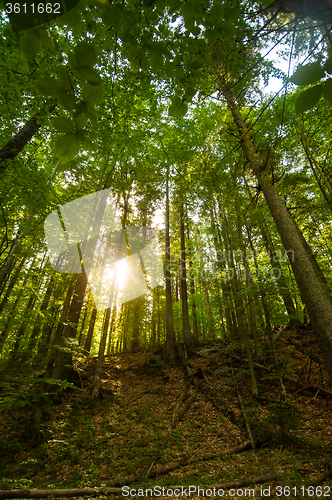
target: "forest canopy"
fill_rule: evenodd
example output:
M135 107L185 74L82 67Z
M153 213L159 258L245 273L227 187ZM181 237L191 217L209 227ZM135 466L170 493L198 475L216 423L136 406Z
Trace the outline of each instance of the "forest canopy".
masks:
M202 341L232 341L240 346L248 363L253 395L259 394L252 353L267 341L274 353L273 325L291 328L298 324L310 324L326 368L332 380L331 226L331 144L332 60L331 43L332 3L327 0L316 2L280 0L273 1L129 0L81 0L58 15L52 3L38 3L36 12L24 12L28 4L1 1L0 41L1 127L0 152L0 344L3 366L34 367L43 377L45 390L80 383L72 360L90 354L99 356L92 396L98 398L104 357L111 353L133 351L150 347L161 349L165 358L175 359L181 342L189 352ZM123 235L123 258L130 258L129 227L154 228L162 253L164 276L156 287L149 286L144 294L98 310L85 267L61 273L51 267L44 229L44 221L51 213L62 215L65 204L109 189ZM272 49L284 63L285 73L269 57ZM277 92L266 90L272 77L281 83ZM148 264L139 254L146 278Z

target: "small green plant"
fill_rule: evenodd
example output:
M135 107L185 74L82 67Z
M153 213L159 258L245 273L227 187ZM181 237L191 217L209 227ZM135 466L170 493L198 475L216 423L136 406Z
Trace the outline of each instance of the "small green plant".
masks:
M164 369L166 365L165 361L162 359L160 355L152 354L150 354L147 358L145 364L145 369L146 369L150 371L159 371Z
M293 412L292 408L286 403L272 403L267 406L269 413L265 418L259 420L252 410L249 418L252 429L254 433L261 437L263 436L270 437L277 443L284 444L294 438L293 433L298 430L300 418L295 414Z

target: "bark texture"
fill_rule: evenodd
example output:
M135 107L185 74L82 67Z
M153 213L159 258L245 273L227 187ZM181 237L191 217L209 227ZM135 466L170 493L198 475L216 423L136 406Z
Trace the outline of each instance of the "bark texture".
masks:
M332 381L332 305L326 293L309 257L298 229L295 225L286 206L277 189L273 184L271 176L265 167L264 160L258 153L251 138L249 128L237 108L231 95L227 90L223 89L222 91L226 99L236 125L240 133L241 146L252 170L257 179L265 198L286 252L292 251L292 258L290 262L303 301L306 306L330 378Z
M8 165L8 160L13 160L23 149L26 145L32 138L39 129L41 127L43 119L46 113L44 109L37 113L31 118L28 121L19 131L15 136L10 139L7 143L0 151L0 173L5 170ZM56 106L55 104L48 109L49 113L53 112Z

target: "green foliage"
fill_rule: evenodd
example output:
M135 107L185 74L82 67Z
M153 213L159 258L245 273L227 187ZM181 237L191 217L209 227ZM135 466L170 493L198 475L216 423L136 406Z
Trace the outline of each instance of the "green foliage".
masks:
M325 76L325 72L318 62L314 63L311 63L305 66L300 66L291 78L291 81L296 84L302 86L311 84L316 82Z
M299 67L290 80L294 83L300 86L306 86L316 82L322 79L326 76L326 72L331 74L332 70L332 52L331 47L328 50L329 56L323 66L318 62L312 63ZM302 113L316 106L322 95L327 101L332 102L332 88L331 79L329 79L321 84L305 90L296 98L295 107L297 113Z
M55 146L55 152L59 158L61 160L65 162L70 160L74 158L79 151L80 145L79 139L76 134L72 133L67 133L64 135L60 136L56 139Z
M256 409L251 409L249 413L250 415L249 422L256 436L272 438L276 443L285 444L294 438L294 433L298 430L300 422L299 416L295 414L292 408L286 403L271 403L266 407L269 411L268 415L263 418L260 418L260 412L257 407Z
M323 92L323 85L316 85L302 92L298 97L295 104L295 109L297 113L302 113L312 108L317 104L321 97Z
M145 368L151 372L160 371L164 369L166 365L165 361L160 357L162 356L152 353L147 358L145 364Z

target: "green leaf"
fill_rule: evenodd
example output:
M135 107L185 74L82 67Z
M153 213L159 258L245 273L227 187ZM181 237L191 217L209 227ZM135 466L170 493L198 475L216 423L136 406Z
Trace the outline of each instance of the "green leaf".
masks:
M82 130L86 123L88 119L88 118L86 114L80 114L82 115L78 116L76 121L77 123L77 128L80 130Z
M46 96L57 97L59 93L61 90L58 80L54 78L46 76L42 77L40 77L36 80L35 85L35 86L37 90L41 95Z
M330 102L332 102L332 78L329 78L323 85L323 97Z
M183 116L187 113L188 109L188 107L186 103L184 102L180 105L178 113L179 116Z
M179 106L181 105L182 101L182 99L178 96L174 96L172 100L172 105Z
M41 28L37 30L37 35L42 45L51 48L53 48L53 42L51 38L49 36L46 30Z
M96 150L97 146L97 145L93 143L96 137L95 134L92 133L85 130L81 135L81 141L82 139L84 149L89 151L92 152Z
M140 58L140 66L143 71L146 72L149 70L150 66L150 61L148 57L144 55Z
M75 109L76 105L75 98L73 94L72 93L61 91L58 96L60 104L68 111L72 111Z
M184 78L185 74L185 70L184 69L181 65L177 65L175 71L175 75L176 79L180 80Z
M171 104L168 110L168 115L171 116L175 116L179 113L178 112L179 107L173 104Z
M99 102L103 99L104 92L103 87L103 85L92 85L88 83L83 87L81 96L85 103L90 104L95 104Z
M131 71L134 71L132 72L137 73L139 70L140 64L140 60L138 59L134 59L130 61L130 65Z
M30 30L26 32L25 32L22 37L20 41L20 47L26 56L26 57L31 58L35 58L38 53L41 49L40 39L39 39L37 30Z
M53 126L60 132L65 133L73 133L75 130L75 125L73 121L65 117L60 116L56 116L52 121Z
M75 57L78 64L78 66L93 66L96 64L97 60L97 55L96 50L94 44L90 43L83 42L79 42L76 46L74 50Z
M159 70L163 68L164 59L162 53L160 53L155 56L151 58L151 63L150 63L152 71L154 72L158 72Z
M317 85L308 89L307 89L300 94L297 98L295 104L295 109L297 113L302 113L312 108L317 104L321 97L323 89L323 85Z
M98 119L98 113L94 107L93 106L89 106L86 113L89 119L94 123L96 123Z
M75 55L74 52L70 52L68 55L68 62L70 67L74 69L78 67L79 65Z
M210 29L207 29L205 32L205 36L207 40L210 45L214 45L217 39L217 36L214 30Z
M123 9L122 5L117 4L112 7L105 12L103 13L102 18L105 24L113 27L114 32L118 32L120 29L122 24L123 16Z
M330 74L332 74L332 57L329 57L325 63L323 67L326 72Z
M193 87L189 87L185 88L185 95L192 98L196 93L197 91L198 90Z
M191 65L191 69L193 70L197 70L203 67L204 63L204 61L199 60L196 60L192 61Z
M90 83L93 85L99 85L103 82L97 71L93 68L89 66L81 66L77 68L78 71L88 83Z
M188 108L187 104L180 98L176 95L173 99L171 106L169 108L168 112L169 116L183 116L187 113Z
M224 17L226 22L226 23L230 23L234 24L239 18L241 14L241 10L239 7L235 7L229 8L230 7L226 8Z
M311 63L305 66L301 66L293 75L290 80L292 82L298 85L308 85L314 83L320 79L325 76L325 72L318 62L314 63Z
M211 24L216 25L217 25L223 20L225 9L223 4L218 0L219 1L215 1L210 11L209 16Z
M62 88L62 90L66 91L70 91L71 89L71 82L70 75L68 69L63 66L59 66L58 71L58 79Z
M220 34L220 36L233 36L236 32L236 27L234 23L232 22L227 21L223 23L219 26Z
M69 161L75 157L78 153L80 148L80 143L78 137L74 133L69 133L58 137L55 142L55 153L61 161L65 162Z
M202 29L198 26L194 26L192 30L191 31L193 34L194 35L196 36L200 34L201 30Z

